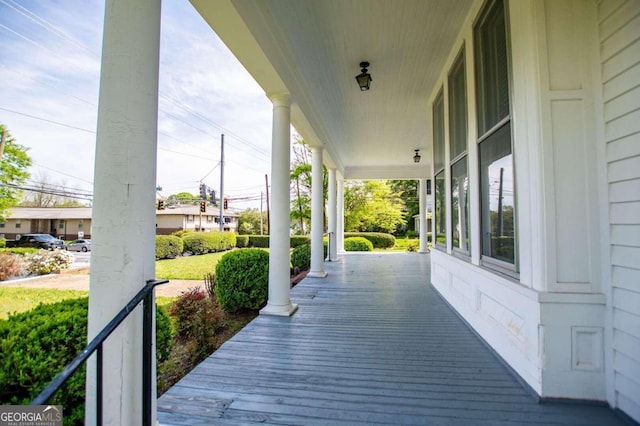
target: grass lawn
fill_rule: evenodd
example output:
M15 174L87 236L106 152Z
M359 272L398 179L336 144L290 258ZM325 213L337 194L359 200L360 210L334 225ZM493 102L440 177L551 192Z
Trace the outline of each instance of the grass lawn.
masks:
M6 319L9 314L18 313L28 311L34 308L41 303L47 304L61 301L67 299L86 297L89 292L81 290L63 290L51 289L31 288L9 287L4 288L0 286L0 319ZM176 298L166 297L156 297L157 304L163 306L168 309L170 304Z
M181 257L174 259L169 259L156 261L156 278L161 279L199 280L203 280L205 274L214 272L217 263L226 252L212 253L204 255Z

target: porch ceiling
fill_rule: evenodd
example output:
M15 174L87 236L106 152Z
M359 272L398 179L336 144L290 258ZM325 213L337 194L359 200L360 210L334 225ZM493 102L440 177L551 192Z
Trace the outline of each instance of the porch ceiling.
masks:
M431 137L428 98L434 90L444 64L473 0L333 0L311 1L276 0L192 0L193 5L268 94L286 91L292 95L292 124L307 142L313 145L323 145L328 153L325 163L336 166L346 179L355 179L428 177L431 169ZM359 63L366 60L371 63L369 70L373 79L370 92L360 92L354 77L360 72ZM413 162L414 149L421 149L422 160L418 165Z

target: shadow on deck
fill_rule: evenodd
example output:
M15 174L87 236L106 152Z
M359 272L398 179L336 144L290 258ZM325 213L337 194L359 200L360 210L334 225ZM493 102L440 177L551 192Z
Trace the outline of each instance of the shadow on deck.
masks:
M429 284L429 256L422 254L372 254L346 254L340 262L324 264L330 275L324 279L306 278L292 290L292 300L301 306L292 318L260 316L185 377L158 400L158 419L162 425L232 425L257 423L298 425L393 424L432 425L624 425L607 407L576 404L539 404L456 315Z

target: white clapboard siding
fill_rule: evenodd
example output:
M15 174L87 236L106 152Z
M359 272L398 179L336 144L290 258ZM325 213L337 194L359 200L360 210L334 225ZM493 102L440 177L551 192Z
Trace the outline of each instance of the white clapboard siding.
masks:
M636 420L640 422L640 0L604 0L599 3L600 50L602 65L603 91L607 161L607 176L609 187L609 215L611 238L613 329L613 361L615 394L618 407Z

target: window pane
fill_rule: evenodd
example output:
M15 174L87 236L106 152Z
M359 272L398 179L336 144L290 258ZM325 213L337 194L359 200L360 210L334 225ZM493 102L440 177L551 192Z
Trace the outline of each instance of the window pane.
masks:
M480 157L481 191L482 255L492 257L510 263L515 263L515 229L514 174L511 147L510 124L507 123L479 145Z
M469 221L469 180L467 166L467 157L465 156L456 162L451 168L451 173L452 185L451 189L452 197L452 239L453 247L469 252L470 248L469 232L470 228Z
M436 243L446 244L446 200L445 177L444 170L435 176L435 214L436 236Z
M436 173L444 169L445 163L444 127L444 106L443 91L441 90L434 101L433 108L433 132L434 154L434 170Z
M449 103L449 121L450 143L450 158L454 159L459 155L466 151L467 139L467 121L466 98L466 88L464 58L464 50L456 60L453 66L448 79Z
M475 29L475 37L478 121L478 134L482 136L504 118L509 115L509 96L505 14L503 2L499 0L482 12L481 17Z

